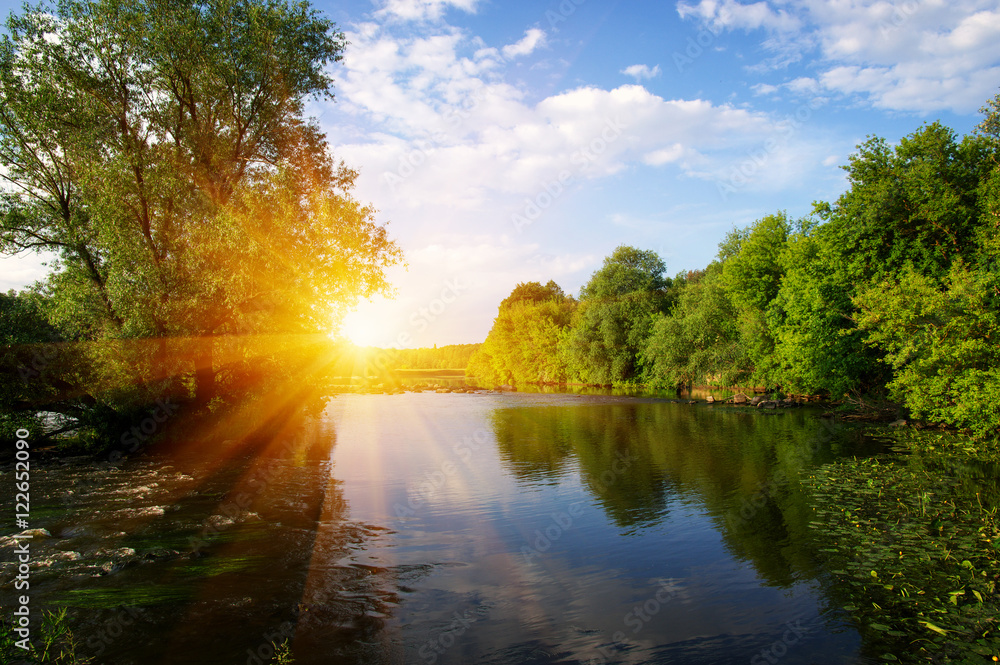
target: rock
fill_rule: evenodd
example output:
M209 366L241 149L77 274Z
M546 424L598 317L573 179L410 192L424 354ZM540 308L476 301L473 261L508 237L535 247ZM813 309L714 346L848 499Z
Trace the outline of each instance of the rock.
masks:
M51 533L47 529L41 528L34 529L30 529L23 531L19 534L21 537L44 538L51 538Z
M688 406L689 405L693 405L697 403L697 401L695 400L691 400L687 401Z
M705 401L710 404L714 403L715 402L715 398L713 396L709 395L710 396L707 396Z
M759 404L765 401L765 398L762 396L756 396L750 400L751 407L752 406L759 406Z
M736 404L744 404L748 403L749 399L745 394L741 393L737 393L731 400Z
M896 428L900 427L904 427L907 425L907 421L902 419L893 422L889 424L889 427Z

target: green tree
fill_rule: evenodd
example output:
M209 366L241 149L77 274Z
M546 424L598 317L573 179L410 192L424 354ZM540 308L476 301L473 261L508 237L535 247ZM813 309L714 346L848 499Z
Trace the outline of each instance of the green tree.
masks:
M839 267L840 255L832 249L821 227L806 226L791 236L782 258L785 273L776 297L770 304L767 315L775 340L776 381L785 391L812 394L825 391L837 397L862 391L877 392L886 379L884 368L879 362L877 352L864 346L864 334L857 329L852 317L853 307L850 299L854 286Z
M325 138L303 112L309 98L333 97L327 66L341 59L346 42L336 26L305 4L272 0L100 0L93 2L66 0L53 7L42 6L11 17L0 50L0 174L13 186L0 203L0 251L45 250L59 254L55 271L45 285L49 319L71 338L83 340L148 339L140 355L159 359L149 376L176 375L175 389L193 379L195 398L202 405L266 366L276 366L280 344L262 341L261 335L322 333L360 297L388 289L382 268L399 260L399 253L370 208L355 201L350 193L357 174L329 157ZM115 362L114 345L104 344L92 362ZM257 340L241 347L235 339Z
M645 383L650 385L674 388L696 384L734 385L748 378L750 370L745 350L740 340L740 329L736 308L725 285L720 263L712 263L704 276L687 284L681 291L677 303L669 314L660 314L654 321L650 335L640 355Z
M519 283L501 305L491 330L482 346L471 356L467 373L486 383L503 384L520 383L561 382L567 379L566 365L558 349L559 339L570 322L577 303L563 292L554 282L550 281L545 287L537 282Z
M975 250L979 211L979 184L989 175L996 148L981 136L970 135L959 140L952 130L935 122L903 138L894 149L885 139L874 137L859 146L846 168L850 187L829 210L828 228L824 230L849 280L856 283L887 278L909 266L926 275L941 278L946 275L953 260Z
M914 416L971 430L978 438L996 438L1000 431L1000 276L993 270L972 269L958 260L942 283L911 268L898 278L870 285L856 296L859 327L868 332L867 343L884 351L895 372L889 387L894 398L907 406Z
M655 252L620 245L581 289L581 304L575 314L571 327L565 332L560 345L572 375L587 383L605 384L635 382L639 377L639 355L651 330L654 315L669 309L668 290L672 281L664 276L665 264Z
M755 383L773 386L780 383L781 375L775 353L775 340L768 316L771 305L778 294L785 271L782 259L793 225L784 212L764 217L742 231L731 233L720 246L723 282L734 307L740 331L740 343L753 370L750 379Z

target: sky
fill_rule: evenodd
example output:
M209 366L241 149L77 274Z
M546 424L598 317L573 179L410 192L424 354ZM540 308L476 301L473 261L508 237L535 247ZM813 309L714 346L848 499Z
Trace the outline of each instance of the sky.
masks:
M350 40L343 61L333 66L335 100L309 103L308 111L322 126L337 158L359 171L354 197L373 206L404 253L407 266L389 270L395 296L362 302L344 329L359 344L405 347L481 342L487 335L500 302L519 282L552 280L574 295L619 244L658 252L670 274L707 266L727 232L783 209L793 217L809 215L814 201L834 201L847 187L842 166L870 134L895 142L936 119L963 135L982 119L979 109L1000 91L1000 3L977 0L817 0L740 2L733 0L632 3L597 0L319 0L313 5L333 19ZM20 288L45 275L41 256L0 260L0 289ZM15 4L0 0L5 16Z

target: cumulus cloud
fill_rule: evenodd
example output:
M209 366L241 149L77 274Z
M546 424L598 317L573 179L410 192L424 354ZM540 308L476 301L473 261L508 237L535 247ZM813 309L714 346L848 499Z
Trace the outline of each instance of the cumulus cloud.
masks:
M764 0L747 5L731 0L703 0L697 4L680 1L676 8L681 17L693 19L715 30L765 31L761 45L773 55L747 69L757 73L782 69L800 60L804 52L818 51L819 74L811 78L791 80L786 87L797 93L813 95L823 92L860 97L878 108L925 113L944 110L970 114L995 93L1000 74L1000 7L977 0L924 0L920 2L888 3L881 0L855 0L833 3L823 0L807 0L793 4L778 0Z
M645 64L637 64L624 68L620 73L627 75L639 81L643 79L650 79L658 76L661 72L659 65L656 65L652 68Z
M638 82L657 75L660 68L641 63L622 70L637 82L609 88L583 84L534 97L509 81L514 59L535 53L545 45L546 32L532 27L514 44L494 45L445 23L426 22L419 31L389 19L351 26L346 35L352 46L338 75L338 104L321 115L339 157L360 171L356 194L360 200L379 202L380 218L392 220L406 250L411 272L392 281L399 285L399 301L384 310L387 330L411 330L407 318L452 276L470 282L469 293L440 315L418 343L468 340L449 336L468 329L468 321L484 321L483 337L498 303L518 281L555 279L568 288L578 287L601 258L562 245L557 256L541 253L539 237L564 237L565 217L586 193L602 186L607 179L639 169L657 169L654 177L691 178L713 182L727 177L770 137L784 137L780 118L745 107L702 99L674 99L651 92ZM829 146L811 146L802 154L795 136L767 155L767 187L780 188L791 179L809 178L822 158L834 150ZM470 225L487 236L469 237ZM409 14L434 15L430 8ZM749 178L763 179L763 168ZM528 231L516 222L530 220Z
M693 173L695 164L711 158L706 154L774 132L768 115L704 100L665 99L634 83L610 89L582 85L529 103L520 89L503 82L496 51L454 30L442 29L438 35L398 36L384 30L359 29L347 33L355 56L347 61L340 85L345 106L384 130L370 133L367 142L344 142L337 151L367 174L381 173L379 188L365 193L377 201L392 198L413 210L446 198L452 206L472 209L498 194L530 195L564 171L576 182L608 176L634 165L675 165L684 172ZM545 33L528 31L514 47L523 54L541 44ZM645 73L657 72L643 65Z
M682 1L678 3L677 9L682 19L693 15L717 30L728 29L754 29L763 28L771 30L786 31L797 30L801 25L800 20L783 9L773 9L768 2L763 1L750 4L745 4L732 0L701 0L696 6Z
M537 48L545 45L546 39L546 33L542 30L537 28L533 28L526 31L524 37L517 42L503 47L502 52L504 57L510 59L521 56L529 55Z
M374 13L376 17L384 20L395 21L436 21L441 19L447 9L454 8L470 13L474 13L479 0L385 0L384 4Z

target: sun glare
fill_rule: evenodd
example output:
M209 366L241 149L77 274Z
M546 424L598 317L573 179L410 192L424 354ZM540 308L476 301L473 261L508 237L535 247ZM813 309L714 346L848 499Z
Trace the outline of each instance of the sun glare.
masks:
M355 345L363 347L370 346L379 346L383 343L384 327L370 312L356 311L347 315L344 319L341 330L342 334Z

